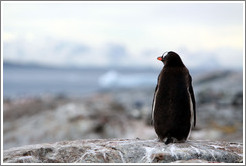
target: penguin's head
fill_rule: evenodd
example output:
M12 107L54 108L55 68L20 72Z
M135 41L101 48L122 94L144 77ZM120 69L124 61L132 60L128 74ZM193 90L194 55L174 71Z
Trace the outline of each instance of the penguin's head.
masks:
M176 53L172 51L168 51L170 52L164 52L162 56L158 57L157 59L163 62L165 66L174 66L172 67L179 66L184 66L184 65L179 55Z

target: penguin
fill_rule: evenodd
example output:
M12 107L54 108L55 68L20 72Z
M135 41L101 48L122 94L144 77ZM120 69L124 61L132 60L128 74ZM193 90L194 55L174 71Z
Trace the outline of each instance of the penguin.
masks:
M191 132L192 127L196 125L196 106L194 93L192 85L192 78L188 70L182 61L179 55L172 51L168 51L170 52L165 52L162 56L157 58L159 60L163 62L164 66L161 71L158 77L157 83L153 99L152 108L152 112L151 117L154 128L159 140L165 142L165 144L174 143L182 143L186 141L189 137Z

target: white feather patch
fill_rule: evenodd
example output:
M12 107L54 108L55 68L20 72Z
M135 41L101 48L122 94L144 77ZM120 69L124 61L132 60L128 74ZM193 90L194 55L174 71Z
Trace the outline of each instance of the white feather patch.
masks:
M159 90L159 86L158 86L156 91L154 95L153 105L152 112L152 119L154 125L154 114L156 101L156 97Z
M194 124L194 115L193 104L189 90L189 88L188 89L187 88L189 97L190 105L190 110L191 114L190 121L190 129L187 139L187 141L190 136L192 127Z

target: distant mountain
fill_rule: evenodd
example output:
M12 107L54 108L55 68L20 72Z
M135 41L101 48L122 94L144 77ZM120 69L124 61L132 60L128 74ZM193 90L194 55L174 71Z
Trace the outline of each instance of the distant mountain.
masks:
M50 68L48 69L57 68L55 67L49 66L40 64L30 63L19 63L15 62L3 61L3 67L6 68Z

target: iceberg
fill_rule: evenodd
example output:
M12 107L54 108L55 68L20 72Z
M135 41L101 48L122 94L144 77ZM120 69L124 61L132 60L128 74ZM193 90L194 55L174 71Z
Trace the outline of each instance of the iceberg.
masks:
M126 74L121 74L118 72L114 70L111 70L107 72L99 77L98 82L100 87L105 88L131 88L141 86L155 86L156 84L157 78L156 74L152 73L138 73L130 74L132 73Z

